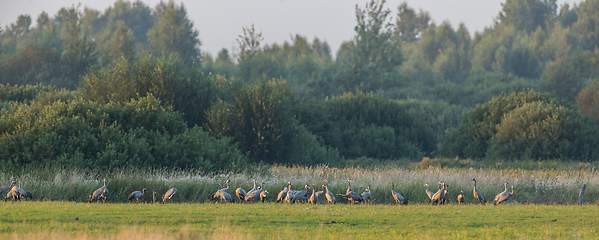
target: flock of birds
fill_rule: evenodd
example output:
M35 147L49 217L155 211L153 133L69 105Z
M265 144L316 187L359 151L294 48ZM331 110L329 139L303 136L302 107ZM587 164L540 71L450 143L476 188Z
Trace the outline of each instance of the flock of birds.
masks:
M326 198L327 202L334 204L336 203L336 197L328 188L328 180L322 180L327 184L322 184L322 191L316 191L313 182L311 194L309 185L304 186L305 190L293 190L293 184L290 182L280 191L277 197L277 202L287 202L292 204L298 202L305 202L317 204L322 195ZM236 189L235 194L240 202L254 202L260 195L260 200L264 202L269 193L266 190L262 191L264 183L263 181L260 186L256 187L256 179L254 179L254 188L247 192L241 188ZM354 191L351 186L352 180L348 180L348 188L345 194L337 194L337 196L348 200L351 204L364 203L369 203L371 198L370 184L361 195ZM425 184L425 192L429 198L431 204L445 204L448 200L448 189L449 185L439 181L439 187L438 191L434 193L429 190L429 185ZM211 194L210 198L211 202L220 199L226 202L235 202L234 198L228 193L230 186L230 180L226 180L227 187L223 189L220 183L218 184L219 188L215 193ZM513 185L509 193L507 189L508 181L504 185L504 191L498 194L492 202L496 205L505 202L512 198L513 194ZM392 183L391 193L396 203L407 205L409 201L399 193L394 190L394 183ZM476 189L476 179L473 179L474 183L473 195L475 199L484 205L487 201L481 192ZM465 197L462 189L456 199L460 204L465 202Z
M304 186L305 190L293 190L293 184L290 182L280 191L277 197L277 202L300 203L306 203L317 204L323 195L327 202L334 204L336 203L336 196L328 188L328 180L323 180L322 191L315 191L314 182L311 189L309 185ZM235 195L240 202L246 202L251 203L260 198L261 202L265 202L269 192L263 189L265 182L256 187L256 179L254 178L254 186L251 190L247 191L239 187L235 191ZM361 195L354 191L351 186L352 180L348 180L348 188L344 194L337 194L337 196L348 200L351 204L364 203L369 203L371 199L370 184ZM0 194L8 190L5 200L21 201L22 198L28 198L33 199L33 195L28 191L22 189L20 180L18 187L16 181L12 181L10 186L4 187L0 187ZM449 185L439 181L439 189L434 193L429 190L429 185L425 184L425 192L430 200L430 204L443 204L447 203L449 194L448 189ZM236 200L228 192L230 188L230 180L226 180L227 187L223 189L219 182L217 192L210 195L210 201L221 200L232 203ZM104 185L91 193L89 196L90 203L95 200L105 202L109 194L106 184L106 179L104 179ZM496 205L507 201L513 197L513 186L511 186L511 192L508 192L508 181L504 185L504 191L495 196L493 203ZM409 201L399 193L394 190L394 184L392 183L391 193L396 203L407 205ZM484 205L487 201L481 192L476 189L476 179L473 179L474 183L473 195L475 199ZM177 192L177 188L171 188L162 196L162 202L165 203L171 200ZM128 201L135 199L137 203L141 197L146 193L146 187L140 191L135 191L129 194ZM460 204L465 202L465 197L462 190L456 199Z

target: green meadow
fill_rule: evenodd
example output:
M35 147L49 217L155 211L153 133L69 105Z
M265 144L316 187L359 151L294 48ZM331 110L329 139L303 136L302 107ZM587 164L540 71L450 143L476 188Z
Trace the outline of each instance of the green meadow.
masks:
M420 204L401 206L392 204L354 205L341 204L327 205L257 203L251 204L187 203L163 204L116 204L61 202L33 202L0 203L0 234L1 239L191 239L320 239L343 238L355 239L440 238L458 239L468 238L497 238L501 239L546 238L598 238L598 207L594 205L556 205L510 204L495 206L488 204L484 206L476 204L435 206Z

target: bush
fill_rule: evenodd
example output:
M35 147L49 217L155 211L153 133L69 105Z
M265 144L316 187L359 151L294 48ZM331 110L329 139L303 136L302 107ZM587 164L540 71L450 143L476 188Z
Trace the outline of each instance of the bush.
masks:
M379 98L372 94L365 94L361 92L347 93L342 96L325 100L324 102L313 100L307 101L300 105L299 114L300 123L304 125L311 132L320 138L323 144L337 149L342 157L349 159L353 158L366 157L391 159L404 158L419 158L436 150L436 135L426 121L419 121L409 113L409 108L395 101Z
M173 110L181 112L190 127L195 125L202 126L207 122L205 113L216 99L217 90L212 80L198 72L178 68L174 61L170 61L163 58L155 60L149 55L131 62L122 57L113 67L98 69L91 69L83 78L79 91L85 100L101 103L115 102L122 103L151 94L160 99L165 106L171 106Z
M595 82L583 89L576 97L576 104L581 113L594 119L599 122L599 81L595 81Z
M109 170L128 166L137 167L195 168L204 171L210 171L224 169L236 169L245 165L245 156L228 143L228 139L219 140L209 136L198 128L188 129L180 114L162 106L159 100L150 96L123 103L110 102L104 105L100 105L79 99L68 102L57 101L50 105L42 105L12 104L8 109L3 109L0 123L0 163L7 169L16 169L29 166L55 166Z
M543 159L558 159L589 160L599 156L599 152L593 148L598 142L599 128L588 118L583 116L564 100L545 93L537 93L531 90L504 96L499 96L482 105L478 105L468 113L465 119L456 130L450 133L444 142L443 155L451 157L458 156L462 158L485 158L530 159L534 160Z
M336 159L335 152L322 147L309 132L300 127L294 113L295 93L288 87L284 81L268 80L263 79L256 81L250 85L246 85L236 90L229 101L220 101L216 103L208 114L208 122L207 127L212 135L218 137L230 137L231 143L236 144L241 151L248 154L251 161L255 163L263 162L268 163L319 163L330 157Z

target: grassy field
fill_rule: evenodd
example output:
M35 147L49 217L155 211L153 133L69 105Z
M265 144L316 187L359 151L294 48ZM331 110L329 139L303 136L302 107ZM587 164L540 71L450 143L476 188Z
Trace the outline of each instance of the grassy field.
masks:
M437 206L419 204L404 206L386 204L368 205L354 205L338 204L334 205L282 204L204 204L192 203L170 204L93 204L69 202L21 202L21 203L0 203L0 239L217 239L340 239L450 238L485 238L513 239L532 238L575 238L579 239L598 238L599 208L594 205L557 205L511 204L497 206L489 205L483 206L474 204Z

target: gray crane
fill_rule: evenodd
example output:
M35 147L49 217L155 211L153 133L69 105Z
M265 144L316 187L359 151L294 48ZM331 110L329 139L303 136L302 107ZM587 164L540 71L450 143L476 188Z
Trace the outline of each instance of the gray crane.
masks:
M13 185L14 187L16 183L16 181L12 181L10 185L11 186L8 186L0 187L0 195L4 194L4 192L6 192L12 189Z
M284 199L284 201L289 203L292 204L294 203L294 199L295 193L297 191L292 190L292 188L293 184L289 183L288 186L288 190Z
M33 197L32 193L28 191L21 188L21 180L19 180L19 186L17 188L18 192L19 191L21 199L22 198L28 198L32 200L33 198Z
M20 203L21 199L21 196L19 190L20 189L16 186L13 185L16 185L16 181L12 181L14 182L11 185L12 187L8 192L5 199L5 203L8 199L12 199L13 201L17 201L17 199Z
M312 187L312 193L310 197L308 199L308 203L317 204L318 202L318 197L320 196L316 195L315 189L315 185L313 182Z
M106 185L106 178L104 178L103 183L104 181L104 185L93 192L89 195L89 202L91 203L93 200L98 199L102 199L103 202L105 202L109 192Z
M309 191L310 187L307 185L305 185L305 190L298 191L294 192L293 201L296 202L306 202L308 199Z
M338 194L340 197L348 199L349 202L353 204L362 202L363 200L361 195L353 191L353 190L351 187L351 180L348 179L348 188L345 195L343 194Z
M234 201L233 197L227 192L222 190L223 189L217 189L217 191L210 196L210 200L213 201L220 198L226 202L230 202L233 203ZM218 184L218 188L220 188L222 187L220 183Z
M241 202L243 202L244 201L247 194L245 190L241 188L237 188L236 191L236 195L240 201Z
M142 191L134 191L129 195L128 200L130 201L135 198L137 203L139 202L139 198L140 198L145 194L146 188L143 188Z
M371 186L369 185L368 184L368 188L364 190L365 191L361 194L363 201L366 201L364 202L369 203L371 196L371 189L370 191Z
M474 181L474 188L473 192L474 198L478 200L481 204L485 205L486 204L486 200L482 193L479 192L476 187L477 180L475 178L471 181Z
M432 201L432 200L434 193L430 192L429 189L429 185L425 183L423 186L427 186L426 187L425 191L429 199Z
M288 186L290 185L290 181L289 183L288 181L287 186L286 186L281 190L277 197L277 203L279 202L283 203L284 200L287 195L288 189L289 189Z
M461 192L457 197L458 204L459 202L460 204L465 202L465 197L463 193L463 190L461 190Z
M404 203L402 204L406 205L408 204L408 200L403 197L402 195L395 191L394 190L394 183L392 183L392 192L391 192L394 199L395 199L396 203Z
M267 197L269 193L267 190L265 190L261 192L260 195L260 199L263 203L265 202Z
M439 190L435 193L433 195L431 199L431 204L442 204L443 202L444 197L445 193L445 187L444 189L445 184L441 182L439 182ZM441 187L442 185L443 187L443 188Z
M442 202L443 204L447 203L449 194L448 191L448 189L449 185L444 183L444 191L442 197Z
M324 185L323 186L324 191L325 195L326 198L329 203L333 203L334 204L336 203L336 199L334 195L328 188L329 183L327 179L324 179L326 180L322 180L327 183Z
M333 193L328 189L327 185L322 185L322 188L323 186L325 196L329 204L330 203L334 204L336 203L336 199ZM328 184L328 181L327 182Z
M220 189L219 191L228 192L228 191L230 187L230 180L228 180L230 179L226 180L227 187L225 188Z
M172 201L172 199L176 193L177 191L177 189L176 188L172 188L170 189L164 194L162 198L162 202L165 203L168 199L168 201Z
M259 189L253 190L248 192L246 197L245 200L247 202L253 202L256 198L260 196L261 190L262 192L264 182L262 182L260 187L257 188Z
M500 204L501 203L509 199L510 195L511 194L507 192L507 185L510 183L506 182L504 184L504 191L495 196L495 197L493 201L494 205Z
M346 195L350 195L353 191L354 192L352 188L351 189L351 184L352 180L348 179L347 182L348 180L348 189L346 191Z

